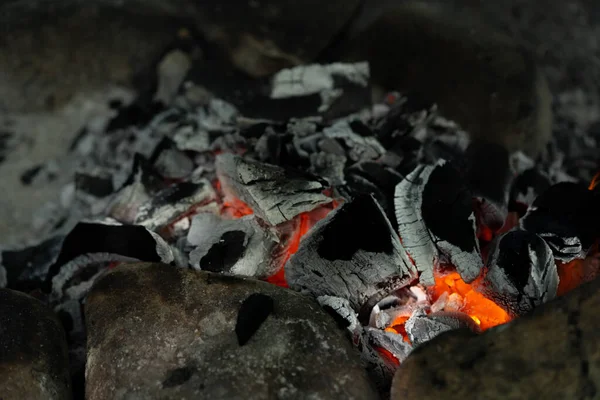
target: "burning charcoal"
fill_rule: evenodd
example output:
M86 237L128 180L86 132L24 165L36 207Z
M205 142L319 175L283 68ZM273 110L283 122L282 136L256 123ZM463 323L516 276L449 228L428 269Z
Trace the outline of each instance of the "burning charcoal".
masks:
M513 316L520 316L529 312L538 306L556 297L559 279L557 269L551 249L542 238L533 233L520 230L513 230L498 237L492 242L486 266L487 271L480 289L484 295L492 300Z
M163 177L173 179L181 179L190 175L194 169L194 163L184 152L178 149L176 143L169 138L165 137L158 145L155 149L149 160L149 161Z
M406 359L412 350L412 347L409 343L405 342L402 336L392 332L388 332L373 328L367 327L365 330L371 346L382 348L388 351L401 363Z
M592 398L596 396L596 382L591 373L593 366L598 365L600 353L589 350L597 348L598 318L600 299L600 280L596 280L537 308L531 313L497 329L490 329L478 336L467 330L457 330L443 334L424 344L412 353L399 368L393 382L392 400L449 399L563 399Z
M2 343L0 357L0 386L3 399L72 399L67 350L67 345L61 324L52 311L39 301L25 294L7 289L0 289L0 343Z
M292 289L309 293L316 297L328 295L347 299L355 310L365 314L367 322L372 307L381 299L393 291L406 285L416 278L416 272L407 258L398 238L382 210L373 197L369 195L361 195L330 213L316 224L303 238L298 249L285 266L286 279Z
M188 214L215 201L216 201L216 194L211 184L206 179L197 183L189 182L178 183L170 186L157 193L146 203L139 207L139 211L135 220L135 225L141 225L150 230L155 231L168 225L178 219L184 214Z
M31 286L37 286L44 281L50 267L58 257L64 238L63 236L56 236L45 240L35 245L19 249L9 250L5 250L0 253L0 287L5 286L12 289L22 290L26 290ZM5 282L2 286L2 270L5 271Z
M508 212L509 191L512 177L509 162L509 152L502 146L488 143L474 142L467 148L465 155L467 166L467 176L468 184L474 198L478 200L481 222L494 231L499 230L505 223Z
M311 175L292 172L277 166L242 159L241 157L230 154L220 154L216 160L217 173L225 193L234 196L250 206L255 213L273 226L292 219L301 213L310 211L321 205L329 203L332 199L322 193L326 188L323 183Z
M536 198L524 217L519 221L522 228L538 235L546 241L552 250L555 259L566 263L578 258L584 258L597 236L597 232L600 221L600 217L594 199L593 192L588 190L585 186L573 183L563 182L554 185Z
M256 332L267 318L273 312L274 304L273 298L260 293L254 293L244 300L241 305L238 314L235 330L239 345L242 346L246 344Z
M100 223L82 222L77 224L65 238L59 255L56 261L49 269L46 282L51 285L52 294L51 298L55 300L63 297L67 288L74 284L79 285L83 281L86 291L96 277L101 274L109 262L160 261L168 263L173 262L173 255L169 246L161 237L141 226L125 225L111 225Z
M133 223L137 215L140 206L150 200L152 195L165 187L164 179L159 175L142 155L136 154L134 160L133 169L127 180L116 194L109 207L109 211L108 215L124 223Z
M323 129L323 133L326 138L342 140L348 149L348 158L354 162L379 159L386 151L379 141L373 136L364 137L354 132L350 124L344 121L341 121Z
M434 284L433 271L442 256L454 266L465 282L469 283L479 276L483 265L476 236L475 217L473 212L471 195L458 173L448 162L442 160L432 166L421 165L397 185L395 206L400 235L403 245L421 274L420 282L428 287Z
M405 328L411 342L415 347L420 345L447 331L466 328L477 334L480 330L478 326L467 314L457 312L438 312L427 315L422 311L417 311L405 322Z
M226 220L213 214L205 213L193 217L191 228L187 236L188 244L197 247L189 254L189 262L192 267L213 272L221 272L259 278L266 278L274 274L280 266L271 264L272 253L278 244L278 240L274 233L260 225L256 216L252 215L232 220Z
M511 200L516 203L525 205L527 207L531 205L539 195L549 189L551 185L551 182L548 176L537 168L530 168L521 173L515 179L511 191Z
M316 301L289 290L261 281L173 267L168 265L142 263L117 267L98 281L86 299L85 320L88 327L88 357L86 367L86 398L92 400L134 397L149 398L266 399L278 393L284 398L373 399L377 396L361 363L346 335L321 308ZM251 337L244 345L240 346L236 327L246 323L238 322L247 317L255 322L262 321ZM266 318L266 312L272 305L272 314ZM253 317L246 313L256 313Z

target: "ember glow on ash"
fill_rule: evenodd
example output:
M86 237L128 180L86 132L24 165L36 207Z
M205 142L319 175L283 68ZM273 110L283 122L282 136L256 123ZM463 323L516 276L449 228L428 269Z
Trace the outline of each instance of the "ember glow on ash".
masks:
M448 293L448 297L444 311L451 311L462 312L468 315L478 324L482 331L507 322L511 319L507 312L475 290L474 288L478 283L477 279L471 284L465 283L457 272L453 272L446 274L434 272L435 285L429 288L428 291L434 304L444 293Z
M282 247L273 257L281 260L281 268L274 274L266 279L267 282L283 287L288 288L289 286L285 278L285 272L284 267L292 255L298 251L302 237L320 220L337 207L340 203L334 199L331 203L317 208L311 211L302 213L291 220L284 223L276 227L280 235ZM220 196L222 200L220 210L222 217L235 219L250 215L254 213L251 207L239 199L229 194L225 194L222 188L221 182L217 179L213 185ZM331 190L327 190L323 193L328 196L332 195Z

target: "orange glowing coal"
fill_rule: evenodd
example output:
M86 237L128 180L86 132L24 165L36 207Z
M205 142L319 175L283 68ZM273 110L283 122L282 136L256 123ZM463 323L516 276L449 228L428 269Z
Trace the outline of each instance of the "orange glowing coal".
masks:
M471 284L465 283L457 272L453 272L445 274L434 272L435 283L433 287L427 288L433 304L436 301L445 293L449 294L448 301L444 310L460 312L467 314L478 324L482 331L484 331L492 327L508 322L511 318L506 311L474 289L473 287L478 284L477 280Z

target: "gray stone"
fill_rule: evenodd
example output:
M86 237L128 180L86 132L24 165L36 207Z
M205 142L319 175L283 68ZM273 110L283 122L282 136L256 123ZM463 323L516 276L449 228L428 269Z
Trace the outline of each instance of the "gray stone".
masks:
M460 399L501 400L548 399L599 399L598 383L600 379L600 318L600 279L573 290L568 294L536 308L531 314L517 319L510 323L493 328L478 336L466 331L459 330L445 333L415 349L398 370L392 385L392 400L433 399L441 400Z
M259 281L199 271L186 270L166 265L141 263L119 266L96 283L86 302L86 322L88 330L88 357L86 369L86 396L89 400L104 399L171 399L194 398L227 399L365 399L378 398L351 344L345 334L314 300L292 291Z
M39 399L44 400L48 399L55 400L71 399L71 385L68 364L67 344L61 323L52 311L34 298L22 293L7 289L0 289L0 399L5 400Z

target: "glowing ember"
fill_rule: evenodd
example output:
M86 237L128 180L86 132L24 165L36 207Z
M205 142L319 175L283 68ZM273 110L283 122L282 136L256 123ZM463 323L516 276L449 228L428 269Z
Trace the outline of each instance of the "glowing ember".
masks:
M600 185L600 172L598 172L592 179L588 188L590 190L594 190L599 183Z
M427 289L434 303L444 292L450 294L449 301L444 311L455 311L462 312L470 316L480 327L482 331L507 322L512 318L501 308L492 301L486 298L480 293L474 290L472 286L476 286L479 279L471 284L467 284L462 280L457 272L453 272L448 274L434 273L435 285ZM456 307L458 309L448 309Z
M389 327L385 329L385 331L394 333L402 335L404 341L410 343L411 343L410 339L407 333L405 327L405 325L406 321L410 318L407 316L398 316L392 323Z
M384 348L376 346L372 346L382 357L384 359L390 363L396 366L400 366L400 362L391 352Z

